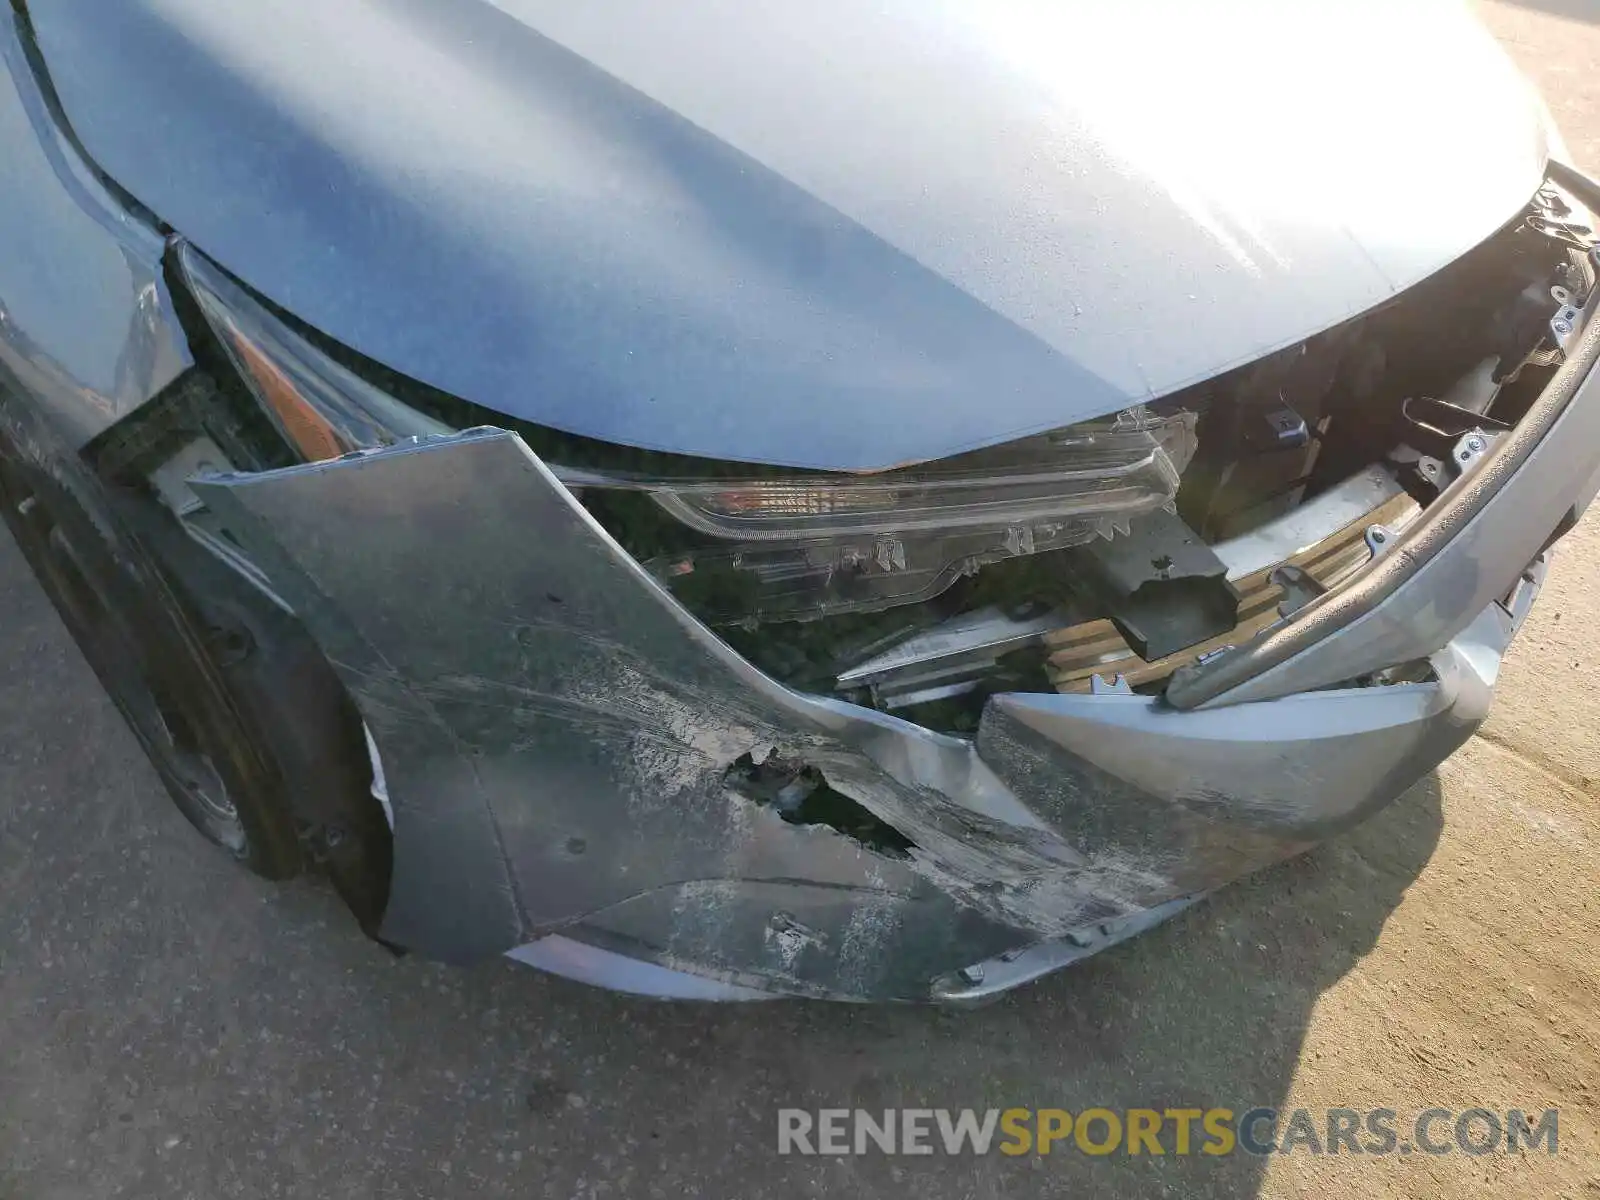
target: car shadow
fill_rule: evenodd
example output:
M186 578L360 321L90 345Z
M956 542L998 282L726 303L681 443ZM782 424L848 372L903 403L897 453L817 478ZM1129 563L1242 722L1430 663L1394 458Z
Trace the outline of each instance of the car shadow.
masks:
M0 730L0 1127L0 1195L184 1194L729 1196L872 1195L926 1199L1004 1194L1237 1196L1258 1191L1264 1163L1250 1157L1087 1157L1069 1149L1044 1158L778 1157L779 1108L1276 1107L1292 1083L1317 1000L1367 952L1437 844L1442 822L1439 778L1432 775L1367 823L1302 857L1219 893L1165 926L975 1012L786 1002L718 1007L640 1001L590 989L499 960L464 971L391 954L360 936L330 888L309 881L273 886L241 872L185 825L14 554L0 548Z
M1570 20L1594 23L1600 23L1600 0L1499 0L1499 2L1521 7Z
M707 1126L728 1136L730 1146L708 1153L707 1168L731 1195L794 1164L776 1159L777 1108L926 1107L1189 1108L1279 1106L1295 1075L1310 1014L1322 994L1373 948L1391 912L1432 854L1442 827L1439 778L1432 774L1394 805L1354 832L1215 896L1164 927L975 1012L775 1004L709 1012L575 993L567 984L549 984L552 1003L582 1004L596 1024L569 1045L584 1076L569 1086L606 1093L650 1126L649 1143L675 1146L702 1140ZM827 1173L863 1194L926 1196L1008 1193L1025 1180L1042 1194L1148 1197L1165 1185L1184 1197L1255 1195L1266 1163L1247 1154L1177 1157L1169 1141L1167 1156L1087 1156L1066 1144L1046 1158L922 1159L870 1154L833 1163ZM615 1062L607 1056L611 1024L628 1029L634 1052ZM674 1084L663 1084L655 1051L667 1051ZM632 1087L653 1103L628 1103Z

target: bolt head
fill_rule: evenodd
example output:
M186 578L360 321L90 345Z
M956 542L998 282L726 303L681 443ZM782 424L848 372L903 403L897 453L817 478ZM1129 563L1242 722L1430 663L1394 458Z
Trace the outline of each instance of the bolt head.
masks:
M1554 331L1559 334L1567 334L1571 332L1572 328L1571 323L1564 321L1555 321L1553 324Z

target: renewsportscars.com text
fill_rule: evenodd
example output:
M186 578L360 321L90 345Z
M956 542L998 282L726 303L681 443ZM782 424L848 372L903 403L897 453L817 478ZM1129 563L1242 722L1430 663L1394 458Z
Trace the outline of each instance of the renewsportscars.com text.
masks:
M1219 1156L1237 1154L1481 1155L1530 1151L1558 1154L1558 1111L1431 1108L1404 1115L1392 1108L1353 1109L1199 1108L1119 1109L1096 1107L1077 1110L1020 1107L1004 1109L780 1109L778 1113L778 1153L833 1156L870 1154L1021 1155L1050 1153Z

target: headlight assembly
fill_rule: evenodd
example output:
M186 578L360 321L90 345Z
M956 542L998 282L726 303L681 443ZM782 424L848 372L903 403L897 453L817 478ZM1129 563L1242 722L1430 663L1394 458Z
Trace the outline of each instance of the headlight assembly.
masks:
M1126 528L1128 520L1173 503L1181 473L1196 450L1193 413L1160 416L1141 408L1064 430L947 460L874 474L812 473L750 478L648 479L590 474L587 486L645 491L661 509L704 538L700 548L650 560L655 573L682 589L692 576L710 575L755 585L722 589L727 603L709 606L717 617L805 618L927 600L986 563L1078 545ZM697 585L697 596L713 590Z
M647 498L686 533L671 552L648 555L645 564L670 586L709 599L697 609L716 620L807 618L928 600L986 563L1079 545L1125 528L1131 519L1173 503L1181 474L1196 450L1194 413L1161 414L1138 406L1116 415L936 462L875 473L787 472L708 462L706 472L675 474L583 468L550 463L553 472L580 494L629 493ZM409 438L450 432L449 427L384 392L301 337L190 247L179 252L190 288L236 370L289 442L309 461Z

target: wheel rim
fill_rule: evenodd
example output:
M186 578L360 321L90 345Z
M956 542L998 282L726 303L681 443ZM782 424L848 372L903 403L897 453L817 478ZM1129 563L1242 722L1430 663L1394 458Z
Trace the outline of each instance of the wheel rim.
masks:
M165 700L159 690L145 681L153 707L152 719L161 737L162 749L174 773L202 809L217 820L237 824L239 820L237 810L230 798L227 787L209 753L205 750L182 708Z
M16 515L12 528L31 543L33 562L67 611L67 616L99 671L107 689L156 766L190 800L190 815L212 838L234 852L243 852L247 836L226 784L180 696L148 661L146 644L128 628L118 606L104 592L84 553L15 463L0 458L0 498Z

